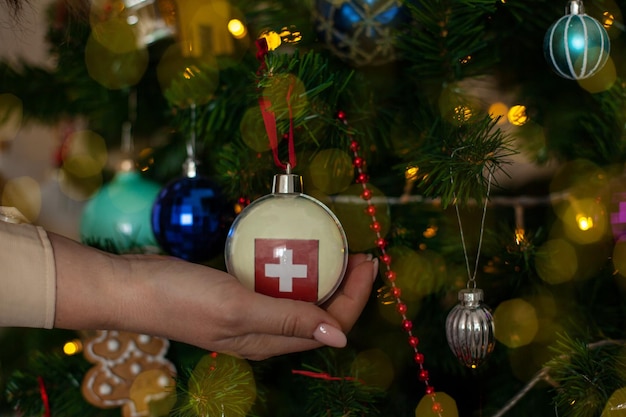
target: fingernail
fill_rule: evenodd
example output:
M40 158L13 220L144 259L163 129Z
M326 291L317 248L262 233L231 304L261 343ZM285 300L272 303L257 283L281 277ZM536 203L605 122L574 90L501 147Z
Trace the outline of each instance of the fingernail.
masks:
M335 327L325 323L321 323L318 327L313 334L313 338L319 342L329 346L336 347L345 347L347 343L347 339L344 333L340 330Z
M374 258L372 262L373 266L372 279L372 281L375 281L379 271L379 260L378 258Z
M369 252L366 256L366 261L372 261L373 257L374 256L370 253Z

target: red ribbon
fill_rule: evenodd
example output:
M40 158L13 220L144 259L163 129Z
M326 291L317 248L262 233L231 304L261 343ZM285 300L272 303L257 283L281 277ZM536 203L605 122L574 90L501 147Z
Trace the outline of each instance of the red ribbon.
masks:
M48 393L47 393L43 378L40 376L37 377L39 386L40 394L44 408L44 417L51 417L51 412Z
M272 104L268 97L262 96L258 99L261 112L265 127L269 140L273 155L275 165L284 170L289 166L292 170L296 165L296 159L294 139L293 114L293 110L291 104L291 95L293 91L293 81L289 86L286 98L288 107L289 117L289 131L287 136L288 144L289 164L282 163L278 155L278 137L276 119L275 113L271 109ZM257 73L259 74L266 69L265 58L268 52L267 42L265 38L261 38L256 40L257 52L256 58L261 62L261 64Z
M363 383L365 382L361 380L353 377L339 377L331 376L330 374L322 372L317 372L301 370L292 370L292 374L296 374L305 376L313 378L326 380L329 381L353 381Z

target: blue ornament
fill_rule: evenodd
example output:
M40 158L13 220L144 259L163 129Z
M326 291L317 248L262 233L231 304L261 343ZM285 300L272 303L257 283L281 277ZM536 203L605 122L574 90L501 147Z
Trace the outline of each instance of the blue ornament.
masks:
M604 27L595 19L585 14L581 0L570 0L565 16L556 21L548 30L544 38L543 48L545 57L548 63L555 72L563 78L579 80L587 78L593 75L603 68L608 59L610 51L610 40Z
M394 31L402 24L409 21L409 14L402 0L346 0L342 1L330 0L316 0L314 12L317 33L320 38L336 56L357 66L380 65L392 62L396 57Z
M226 235L233 217L221 192L214 182L206 177L198 175L193 177L185 176L172 181L161 190L154 203L152 211L152 229L158 242L163 250L173 256L193 262L205 262L223 252Z
M103 186L95 196L87 202L81 217L80 230L81 241L86 244L122 253L133 252L155 252L159 249L152 231L150 217L153 203L161 188L158 184L145 179L137 171L119 171L110 182Z

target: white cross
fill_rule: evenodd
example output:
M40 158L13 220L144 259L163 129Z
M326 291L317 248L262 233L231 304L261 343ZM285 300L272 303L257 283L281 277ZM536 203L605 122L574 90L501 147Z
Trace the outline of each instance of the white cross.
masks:
M279 264L265 264L265 273L266 277L275 278L279 278L279 292L293 292L293 278L307 278L307 264L293 264L293 250L284 248L277 248L274 252L274 257L280 259Z

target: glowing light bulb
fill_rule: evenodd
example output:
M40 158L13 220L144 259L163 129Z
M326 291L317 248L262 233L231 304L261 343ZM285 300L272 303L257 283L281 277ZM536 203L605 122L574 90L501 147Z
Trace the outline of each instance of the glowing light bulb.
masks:
M74 339L76 340L69 341L65 343L63 347L63 351L66 355L71 356L79 353L82 352L83 348L82 343L79 339Z
M247 30L244 24L238 19L231 19L228 23L228 29L231 34L237 39L241 39L245 37L247 33Z
M593 220L591 217L586 216L582 214L577 214L576 219L577 223L580 230L585 231L592 229L594 225Z
M516 126L521 126L527 123L529 119L526 112L526 107L522 105L516 105L511 107L509 111L507 116L510 123Z

